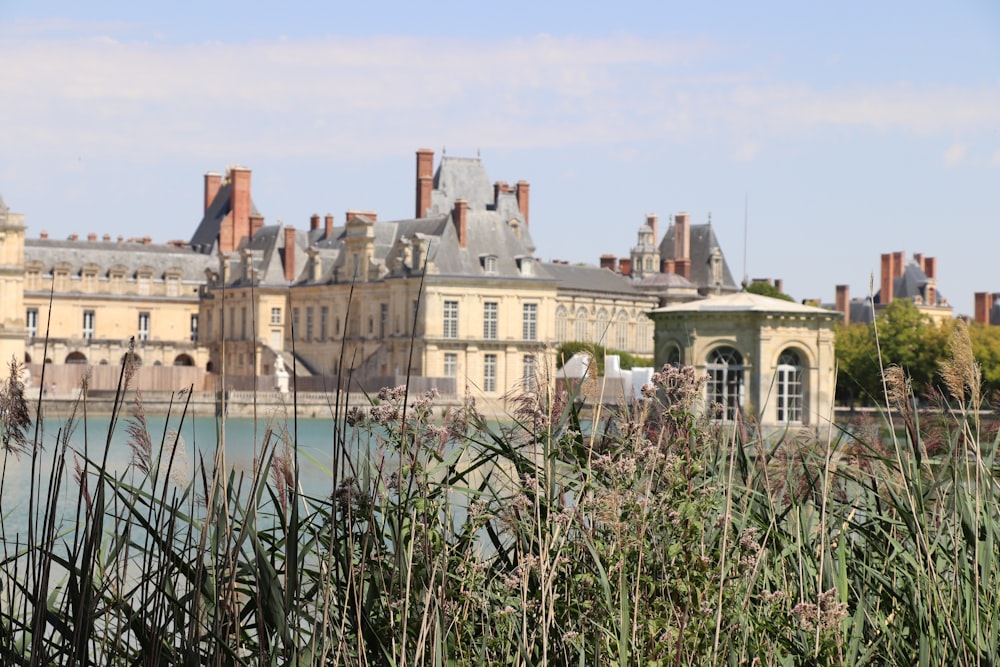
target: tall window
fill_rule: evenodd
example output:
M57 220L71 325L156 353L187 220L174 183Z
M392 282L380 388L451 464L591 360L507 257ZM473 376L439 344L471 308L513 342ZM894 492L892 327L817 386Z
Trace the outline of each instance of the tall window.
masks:
M205 328L208 340L211 341L213 334L213 312L210 310L206 312L206 324ZM192 319L196 318L196 316L192 316Z
M534 355L525 355L523 358L523 366L522 383L524 391L534 391L537 386L537 376L536 359Z
M444 353L444 377L457 377L457 353Z
M299 328L299 308L292 308L292 339L296 336L301 336Z
M792 350L786 350L780 355L777 370L777 421L782 422L801 422L803 414L803 402L802 365L798 354Z
M242 305L241 310L241 335L240 340L247 340L247 307Z
M280 325L282 315L280 307L271 307L271 317L270 321L272 325Z
M140 312L138 315L138 341L145 341L149 340L150 332L150 313L146 312Z
M630 342L628 317L625 311L620 311L616 318L614 326L615 342L617 348L621 350L629 350L631 347Z
M597 311L595 322L596 336L593 342L599 342L605 345L608 345L610 329L611 325L610 316L606 308L602 308Z
M559 306L556 311L555 318L556 336L556 340L560 342L564 342L568 340L567 311L564 306Z
M385 303L380 304L379 319L379 338L384 339L386 335L386 331L388 327L388 304Z
M326 341L327 337L327 324L329 313L329 309L326 305L321 307L320 322L320 341Z
M458 318L459 306L458 301L444 300L443 321L443 338L458 338Z
M483 338L490 340L498 339L498 302L485 302L483 305L484 309L483 324Z
M579 308L576 312L574 324L574 340L581 342L590 342L589 327L589 321L587 311L583 308Z
M37 308L28 308L26 312L26 321L27 335L30 337L36 337L38 332L38 312Z
M190 341L197 341L198 339L199 318L198 314L192 314L190 317Z
M535 303L527 303L523 305L523 314L522 339L530 341L537 340L537 313L538 305Z
M313 307L306 307L306 327L305 340L310 341L313 339Z
M744 386L744 369L742 357L738 351L730 347L717 347L709 353L707 367L708 372L707 399L711 416L718 419L731 420L736 418L742 405Z
M484 354L483 392L492 393L496 391L497 354Z
M83 315L82 337L85 339L93 339L95 330L95 311L91 310L84 310Z

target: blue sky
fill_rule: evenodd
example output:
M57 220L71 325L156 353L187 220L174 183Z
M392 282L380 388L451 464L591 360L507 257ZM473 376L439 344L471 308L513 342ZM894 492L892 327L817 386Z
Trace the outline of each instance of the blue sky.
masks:
M627 255L646 212L660 215L662 230L671 214L687 210L695 223L711 218L735 276L744 274L744 216L749 219L746 274L781 279L791 296L832 301L836 284L849 284L853 296L864 296L883 252L902 251L938 257L938 286L960 313L971 313L974 291L1000 291L996 259L1000 236L1000 4L992 0L929 2L530 2L211 3L29 2L0 0L0 193L11 208L25 214L30 233L151 235L156 241L189 238L201 216L202 173L238 163L252 168L254 200L267 219L305 228L310 214L332 212L339 223L348 209L374 209L383 220L413 216L415 150L424 146L453 155L481 155L492 180L531 181L531 228L540 258L596 263L601 253Z

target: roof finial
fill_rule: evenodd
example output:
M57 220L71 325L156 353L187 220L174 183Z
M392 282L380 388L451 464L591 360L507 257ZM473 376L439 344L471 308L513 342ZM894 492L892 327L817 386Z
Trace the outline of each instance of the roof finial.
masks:
M481 159L481 150L478 146L477 149L477 159Z
M442 156L446 155L446 147L444 146L442 146Z

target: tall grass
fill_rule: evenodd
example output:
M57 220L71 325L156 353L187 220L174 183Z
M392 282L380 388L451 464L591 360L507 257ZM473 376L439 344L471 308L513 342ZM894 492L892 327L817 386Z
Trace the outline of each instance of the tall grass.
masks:
M69 434L87 415L86 394L45 457L37 445L15 363L0 396L4 455L32 458L28 535L5 535L0 574L0 660L10 665L674 665L997 664L1000 650L1000 498L993 468L997 442L978 422L978 375L959 330L941 374L950 393L933 417L916 412L903 375L888 371L885 423L837 428L829 439L792 431L767 439L747 423L714 424L697 417L703 382L691 368L664 367L644 397L616 411L588 411L575 395L521 391L507 420L486 420L471 401L442 415L433 395L409 396L403 387L383 390L366 409L338 406L328 492L308 494L300 487L294 433L278 422L267 425L254 469L242 474L224 466L224 455L189 461L177 432L150 433L140 397L125 406L132 371L126 364L110 429L125 429L134 454L130 469L113 473L107 464L112 437L73 451ZM77 516L61 531L54 499L61 488L77 495ZM180 392L172 412L187 420L189 392Z

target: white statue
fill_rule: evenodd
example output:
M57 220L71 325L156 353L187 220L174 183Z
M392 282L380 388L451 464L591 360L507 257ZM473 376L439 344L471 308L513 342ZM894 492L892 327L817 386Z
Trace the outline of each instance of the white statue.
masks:
M285 364L283 358L280 354L276 354L274 366L275 368L275 390L284 394L289 392L289 375L285 367Z

